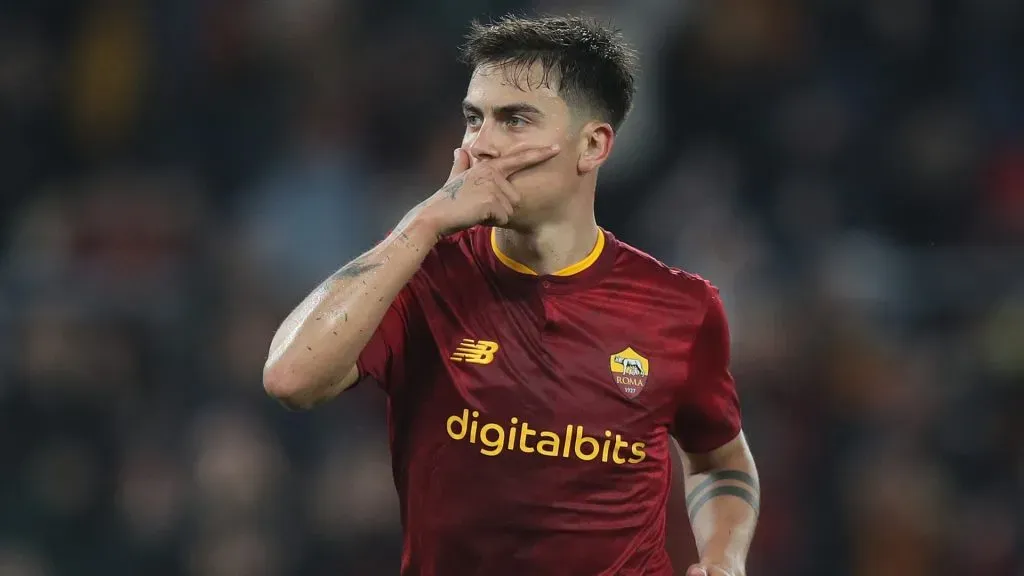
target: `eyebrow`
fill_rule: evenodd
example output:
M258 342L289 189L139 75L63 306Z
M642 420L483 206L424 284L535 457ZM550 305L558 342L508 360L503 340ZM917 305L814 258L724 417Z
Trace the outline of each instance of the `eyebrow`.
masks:
M522 102L519 102L495 107L493 109L494 114L500 116L509 116L517 114L531 114L539 116L543 116L543 112L538 108L530 104ZM464 112L471 112L480 114L482 109L468 101L463 101L462 108Z

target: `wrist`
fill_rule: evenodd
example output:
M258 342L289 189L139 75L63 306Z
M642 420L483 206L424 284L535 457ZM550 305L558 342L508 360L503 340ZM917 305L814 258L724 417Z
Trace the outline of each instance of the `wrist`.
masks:
M421 205L413 209L395 228L393 234L397 237L418 248L429 250L436 244L442 235L439 223Z

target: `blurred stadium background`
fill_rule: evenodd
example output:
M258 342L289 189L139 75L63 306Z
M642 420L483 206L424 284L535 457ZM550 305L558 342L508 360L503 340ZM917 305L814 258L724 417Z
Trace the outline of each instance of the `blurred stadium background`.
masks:
M368 385L311 414L289 414L263 395L260 372L272 331L288 310L320 279L380 238L407 208L442 184L462 129L458 106L468 74L453 59L467 20L516 10L583 11L614 21L642 52L644 69L637 106L599 189L599 220L619 237L721 286L732 318L735 369L767 499L749 569L752 576L1024 575L1024 249L1024 3L1016 0L635 0L627 1L407 0L8 0L0 3L0 573L6 576L236 576L396 574L399 540L380 393Z

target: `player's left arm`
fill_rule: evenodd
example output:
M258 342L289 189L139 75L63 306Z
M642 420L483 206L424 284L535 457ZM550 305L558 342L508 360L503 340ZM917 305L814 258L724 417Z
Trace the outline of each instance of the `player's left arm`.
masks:
M742 430L738 393L729 369L730 343L728 326L719 293L710 285L705 314L690 354L690 371L676 415L673 432L681 447L687 510L697 545L700 561L686 572L686 576L745 576L746 560L756 526L760 505L760 491L756 465Z
M744 576L747 555L755 530L760 504L760 491L756 466L744 436L741 432L737 437L723 446L707 453L684 453L683 464L685 472L686 506L695 538L700 560L698 565L690 567L687 576Z

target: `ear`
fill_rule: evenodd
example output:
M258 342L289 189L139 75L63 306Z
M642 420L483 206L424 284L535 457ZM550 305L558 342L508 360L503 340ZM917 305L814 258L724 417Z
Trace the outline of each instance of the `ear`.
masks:
M615 136L613 128L607 123L591 122L583 126L580 132L580 154L578 162L578 170L581 175L597 170L606 161L610 154L614 143Z

